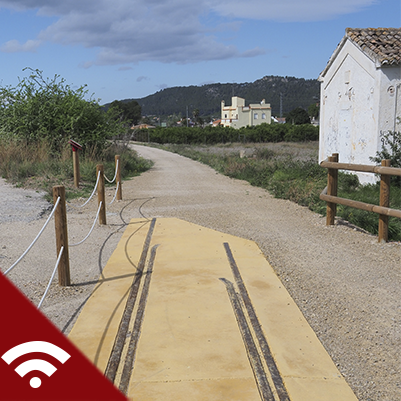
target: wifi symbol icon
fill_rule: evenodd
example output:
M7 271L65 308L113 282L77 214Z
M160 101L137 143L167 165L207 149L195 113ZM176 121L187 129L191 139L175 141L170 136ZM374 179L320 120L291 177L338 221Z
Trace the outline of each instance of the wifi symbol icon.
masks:
M1 358L9 365L18 358L23 355L36 352L47 354L55 358L63 364L70 358L70 355L62 349L52 343L41 341L32 341L30 342L22 343L12 348L2 355ZM32 371L41 371L49 377L58 369L47 361L40 359L31 359L22 363L14 369L22 378L28 373ZM30 386L33 388L37 388L41 386L41 379L37 377L33 377L30 381Z

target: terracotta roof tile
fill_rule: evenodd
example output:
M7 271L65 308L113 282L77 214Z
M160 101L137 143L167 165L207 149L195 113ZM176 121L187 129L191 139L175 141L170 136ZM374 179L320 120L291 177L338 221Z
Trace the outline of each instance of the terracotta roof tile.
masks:
M346 28L346 35L364 51L378 60L381 65L390 64L401 64L401 28L368 28L362 29Z

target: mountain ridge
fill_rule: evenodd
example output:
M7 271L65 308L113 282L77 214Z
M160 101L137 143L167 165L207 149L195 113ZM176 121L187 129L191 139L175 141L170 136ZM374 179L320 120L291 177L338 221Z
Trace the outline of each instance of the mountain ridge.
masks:
M291 77L271 76L266 76L253 82L237 83L217 83L198 86L173 87L163 89L151 95L141 98L124 99L123 102L135 100L141 105L143 116L149 115L166 116L175 114L185 117L188 108L189 117L194 109L199 109L199 116L220 116L221 100L225 101L226 105L230 104L232 95L244 98L247 104L252 103L260 103L264 98L266 103L270 103L272 108L272 115L279 116L280 112L280 93L282 98L282 109L283 115L298 107L306 109L312 104L319 102L320 84L317 80Z

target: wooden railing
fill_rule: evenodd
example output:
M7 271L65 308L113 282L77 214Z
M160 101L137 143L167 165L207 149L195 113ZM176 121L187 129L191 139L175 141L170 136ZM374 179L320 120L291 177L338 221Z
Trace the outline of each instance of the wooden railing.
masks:
M401 176L401 168L394 168L390 167L390 160L382 160L381 166L362 165L356 164L338 163L338 153L335 153L319 164L324 168L328 168L328 184L321 194L320 199L327 202L327 210L326 225L334 225L337 204L347 206L372 212L379 214L379 229L378 238L379 242L387 242L388 238L388 216L401 218L401 210L398 210L389 208L390 190L390 178L392 175ZM379 206L342 198L337 196L338 184L338 169L345 170L374 173L381 175L380 186L380 204Z

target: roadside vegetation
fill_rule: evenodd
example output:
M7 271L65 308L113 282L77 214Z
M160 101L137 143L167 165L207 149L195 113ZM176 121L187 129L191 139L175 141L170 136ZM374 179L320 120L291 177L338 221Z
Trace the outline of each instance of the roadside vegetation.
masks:
M57 75L52 79L44 79L40 70L27 69L31 75L20 80L16 87L0 87L0 175L16 185L45 190L50 200L53 185L65 185L68 197L85 196L91 191L96 180L96 165L102 163L108 177L114 177L114 156L119 153L123 178L134 176L150 168L151 163L140 158L125 144L115 139L133 135L129 127L140 119L141 111L138 102L114 102L105 110L89 96L84 86L75 90ZM164 148L207 164L227 176L248 181L253 185L267 189L276 197L293 201L323 215L326 213L326 204L318 198L326 184L328 172L317 164L318 128L299 119L299 111L291 118L293 124L263 124L238 130L226 127L182 127L141 130L134 133L135 140L159 144ZM360 185L357 176L340 172L338 196L373 204L379 204L379 185ZM337 205L337 216L376 235L379 215L339 205ZM401 167L401 133L389 133L383 138L383 148L372 160L379 164L381 159L391 159L391 166ZM73 170L71 146L67 144L69 139L79 142L83 148L80 154L81 187L77 190L73 186ZM395 177L391 182L390 208L401 209L401 180ZM389 240L401 241L401 219L389 218ZM309 148L315 151L308 152L301 151Z
M62 152L55 156L48 152L48 145L46 141L33 144L13 141L9 142L0 142L0 173L3 178L19 187L31 188L45 191L47 200L52 199L52 189L56 184L65 186L67 199L86 196L90 194L96 181L96 164L103 164L105 175L111 179L115 172L115 155L119 154L120 158L122 178L124 179L138 175L151 167L151 162L138 157L134 151L122 144L111 144L101 152L91 153L87 152L80 156L80 170L81 180L79 189L74 188L72 153L70 145L66 145Z
M103 163L107 177L114 177L114 155L120 153L121 169L124 178L137 174L151 167L149 163L141 159L125 145L119 145L110 139L120 137L126 133L133 117L128 109L117 102L106 113L97 102L88 96L85 86L75 89L66 84L65 80L56 75L53 79L44 79L40 70L24 69L29 71L29 76L21 79L16 87L6 86L0 88L0 173L2 177L19 186L26 186L46 191L50 198L53 185L65 185L68 197L84 196L91 190L96 180L96 165ZM73 189L73 171L71 146L67 143L70 138L81 144L83 149L80 153L80 168L82 184L79 190Z
M327 184L327 170L319 166L317 158L318 143L310 143L309 147L316 149L316 155L306 155L298 150L290 152L289 144L283 144L282 148L278 150L270 144L258 145L246 144L247 152L240 154L239 148L244 149L244 144L212 146L164 145L163 148L209 165L217 171L230 177L247 181L251 184L266 189L277 198L288 199L322 215L326 215L326 203L319 199L320 194ZM379 184L369 185L360 185L357 175L339 172L339 181L338 196L373 204L379 204ZM337 216L377 236L379 215L337 204ZM401 219L389 218L389 241L401 241ZM390 208L401 209L401 187L398 181L393 181L391 188ZM236 149L230 152L230 147ZM300 144L293 144L299 148Z
M318 127L308 124L295 125L289 124L270 124L264 123L259 125L243 127L239 129L235 129L231 127L224 127L220 126L216 127L208 126L204 128L196 127L180 127L166 128L158 127L153 129L141 130L135 133L135 139L139 141L156 143L161 144L167 143L174 144L214 144L240 142L252 143L275 142L279 142L283 141L288 142L317 141L319 137L319 131Z

